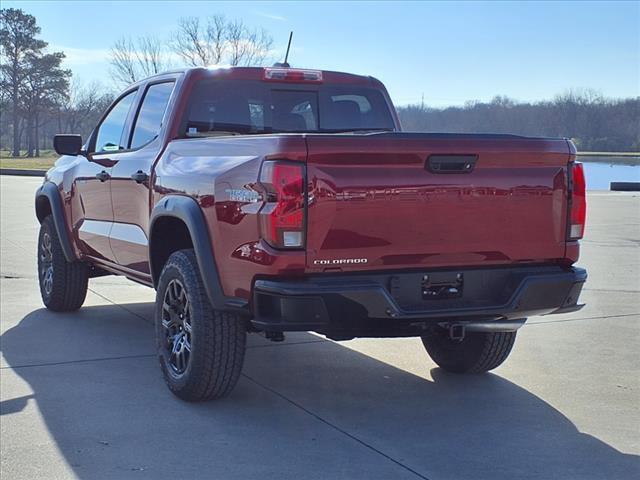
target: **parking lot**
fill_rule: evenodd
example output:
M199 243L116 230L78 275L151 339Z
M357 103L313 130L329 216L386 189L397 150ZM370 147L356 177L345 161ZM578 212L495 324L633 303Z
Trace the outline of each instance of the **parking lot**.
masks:
M512 356L492 374L467 378L444 373L428 358L419 339L363 339L338 343L307 333L288 335L284 343L273 343L251 334L243 376L230 398L215 402L189 405L173 397L164 385L154 351L152 320L154 291L115 276L92 280L85 306L75 314L56 314L45 310L40 302L35 264L38 225L33 210L33 194L42 179L1 176L1 351L1 478L6 479L60 478L115 479L135 478L298 479L448 479L523 478L640 479L640 194L597 192L589 193L588 225L580 262L590 273L582 298L587 306L577 313L531 319L520 331Z

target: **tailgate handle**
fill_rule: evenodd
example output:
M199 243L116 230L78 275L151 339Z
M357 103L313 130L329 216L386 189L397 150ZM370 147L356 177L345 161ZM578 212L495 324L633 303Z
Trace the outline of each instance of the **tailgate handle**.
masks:
M478 159L478 155L430 155L426 162L426 167L430 172L438 174L459 174L472 172Z

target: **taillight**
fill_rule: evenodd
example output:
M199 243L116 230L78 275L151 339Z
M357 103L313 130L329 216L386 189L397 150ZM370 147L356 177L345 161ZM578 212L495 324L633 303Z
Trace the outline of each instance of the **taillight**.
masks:
M264 68L263 80L281 82L304 83L321 83L323 79L322 75L322 71L316 70L282 68L278 67L276 68Z
M568 236L570 240L576 240L582 238L584 233L586 218L586 185L583 164L578 162L569 164L571 171L571 181L570 216Z
M275 248L303 248L305 239L305 205L304 186L305 168L303 164L285 161L265 161L262 165L260 177L260 183L265 191L265 204L260 211L260 226L262 238L270 245Z

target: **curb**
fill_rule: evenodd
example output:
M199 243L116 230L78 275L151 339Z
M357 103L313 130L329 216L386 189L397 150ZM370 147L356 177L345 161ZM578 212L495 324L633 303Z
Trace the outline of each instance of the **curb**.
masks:
M610 191L640 191L640 182L610 182Z
M45 170L23 169L4 168L0 168L0 175L28 176L41 177L45 176L46 172Z

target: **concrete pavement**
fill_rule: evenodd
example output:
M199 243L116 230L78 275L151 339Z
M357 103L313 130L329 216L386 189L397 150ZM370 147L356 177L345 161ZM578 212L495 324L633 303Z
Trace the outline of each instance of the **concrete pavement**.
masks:
M534 318L520 331L512 356L495 373L476 377L450 376L434 366L417 339L359 340L336 343L308 333L288 335L285 343L272 343L251 334L243 377L229 399L205 404L188 404L175 399L163 384L153 347L153 291L113 276L92 280L86 305L76 314L54 314L42 308L37 287L35 256L38 226L33 211L33 194L42 179L1 176L0 181L0 299L0 414L0 478L5 479L58 478L116 479L210 478L341 479L616 478L640 477L640 195L631 193L589 193L588 230L580 264L589 269L589 281L582 298L588 306L575 314Z

